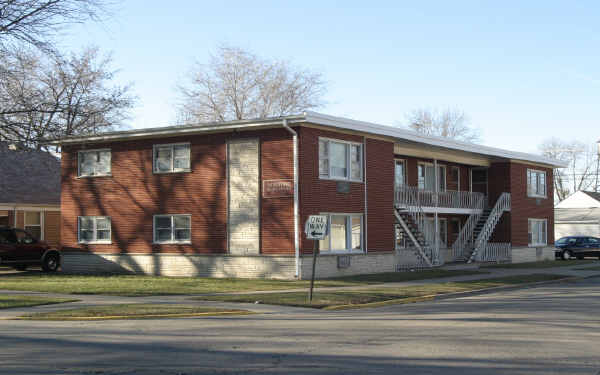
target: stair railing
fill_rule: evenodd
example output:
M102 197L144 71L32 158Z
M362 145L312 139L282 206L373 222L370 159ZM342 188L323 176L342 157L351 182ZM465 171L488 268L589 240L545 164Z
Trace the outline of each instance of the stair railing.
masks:
M422 209L422 206L413 189L405 186L398 186L396 189L396 202L402 202L403 210L408 213L420 233L425 233L426 223L426 216ZM432 250L431 255L426 262L435 265L439 265L439 254ZM427 241L423 235L424 247L427 248L433 248ZM420 252L425 256L426 253Z
M478 252L486 246L493 232L496 225L505 211L510 211L511 207L511 194L504 191L498 199L480 233L474 243L474 249L468 261L469 264L476 259Z
M476 196L476 200L474 203L474 207L479 210L481 210L470 215L453 244L452 243L450 255L453 261L466 256L467 252L471 250L473 246L473 234L477 224L482 215L483 210L485 206L485 196L483 194Z

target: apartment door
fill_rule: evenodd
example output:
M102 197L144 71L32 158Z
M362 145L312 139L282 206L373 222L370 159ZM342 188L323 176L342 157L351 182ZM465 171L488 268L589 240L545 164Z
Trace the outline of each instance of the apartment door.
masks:
M406 180L406 171L405 164L404 160L400 160L398 159L396 160L395 161L395 178L394 182L395 186L395 191L396 191L405 184Z
M435 243L435 218L431 217L426 219L425 224L425 238L428 244L434 247ZM439 236L439 244L440 248L447 248L447 220L444 218L438 218Z
M478 192L483 194L487 196L488 194L488 172L487 168L471 168L471 192Z

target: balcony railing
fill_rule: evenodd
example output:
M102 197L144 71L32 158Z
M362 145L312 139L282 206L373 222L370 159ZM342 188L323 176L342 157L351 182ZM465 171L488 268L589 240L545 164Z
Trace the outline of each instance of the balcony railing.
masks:
M422 207L436 207L449 208L472 209L479 209L483 210L485 203L484 194L475 192L455 191L450 191L438 192L423 190L413 186L401 185L403 186L396 186L395 193L395 204L399 206L410 206L415 204L415 198L417 204Z

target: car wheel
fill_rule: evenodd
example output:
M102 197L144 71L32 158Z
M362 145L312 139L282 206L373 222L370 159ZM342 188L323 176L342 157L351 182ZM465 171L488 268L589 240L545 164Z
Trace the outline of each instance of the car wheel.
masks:
M49 254L44 258L42 266L42 269L47 272L56 272L59 267L60 263L59 256L55 254Z
M562 259L565 260L569 260L571 259L573 255L572 255L571 251L567 250L564 250L566 251L563 251L562 255Z
M17 270L21 271L25 271L27 269L27 265L16 265L18 266L13 267Z

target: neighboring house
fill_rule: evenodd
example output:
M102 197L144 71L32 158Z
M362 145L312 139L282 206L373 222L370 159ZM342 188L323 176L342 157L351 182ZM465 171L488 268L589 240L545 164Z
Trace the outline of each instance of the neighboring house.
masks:
M600 237L600 193L596 192L578 191L562 201L555 206L555 240L567 236L583 235L588 236Z
M549 246L554 241L553 168L565 166L563 162L539 156L423 135L408 130L309 112L299 116L146 129L64 138L53 143L62 147L63 270L80 272L127 271L150 274L247 277L310 278L313 243L303 235L304 222L310 214L327 214L331 229L328 237L319 243L318 277L394 271L402 268L429 267L459 261L521 261L555 257Z
M41 151L20 149L14 145L6 142L0 142L0 226L9 226L25 229L37 238L45 241L52 246L58 246L60 242L60 160L51 154Z

